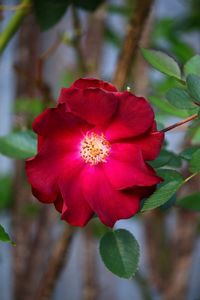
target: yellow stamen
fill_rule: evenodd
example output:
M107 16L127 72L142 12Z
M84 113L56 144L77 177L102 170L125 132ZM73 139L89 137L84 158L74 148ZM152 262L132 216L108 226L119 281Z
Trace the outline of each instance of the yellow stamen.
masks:
M111 146L110 148L110 143L106 140L103 133L99 135L93 132L91 133L87 133L83 140L81 141L80 150L80 154L82 158L83 158L85 162L91 165L96 165L99 163L106 162L106 158L107 158L110 152Z

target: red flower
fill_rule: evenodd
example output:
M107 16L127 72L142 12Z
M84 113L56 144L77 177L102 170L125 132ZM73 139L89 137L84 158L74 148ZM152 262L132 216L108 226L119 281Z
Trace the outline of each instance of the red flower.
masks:
M41 201L47 203L53 203L62 216L62 218L72 225L83 226L91 219L95 212L104 224L112 227L117 220L131 217L139 211L141 199L151 194L156 186L162 179L157 176L155 172L145 161L153 160L158 156L163 140L163 133L157 131L152 108L144 98L136 96L129 92L118 92L114 86L109 83L95 79L79 79L69 88L62 88L59 98L59 102L56 108L48 109L38 116L33 123L33 129L38 135L38 155L26 161L26 169L29 181L32 186L33 194Z

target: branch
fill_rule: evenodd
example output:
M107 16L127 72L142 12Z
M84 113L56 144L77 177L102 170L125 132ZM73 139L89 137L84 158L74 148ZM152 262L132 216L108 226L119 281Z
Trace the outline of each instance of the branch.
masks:
M166 132L171 130L184 124L197 118L198 116L198 114L195 114L185 119L170 126L165 128L162 130L160 131L165 132Z
M29 13L31 5L31 0L22 0L21 4L22 8L17 10L4 30L1 32L0 37L0 54L2 54L5 48L11 39L18 29L26 15Z
M60 238L57 242L53 250L48 263L47 268L44 272L42 277L40 281L41 284L36 292L34 299L41 300L51 299L50 298L50 297L57 281L58 277L63 269L63 268L70 244L71 243L74 232L72 228L73 227L68 227L66 226Z
M78 65L83 76L84 75L87 73L87 66L86 66L84 57L82 52L81 45L80 36L81 38L81 26L78 14L75 7L72 4L72 10L73 24L74 34L73 45L76 51L77 61L78 61Z
M124 43L117 65L113 79L113 84L120 90L123 88L127 80L131 70L134 56L135 56L139 41L141 37L143 30L144 26L152 6L153 2L153 0L142 0L140 1L138 0L137 5L134 9L133 14L131 18L127 33L125 39Z

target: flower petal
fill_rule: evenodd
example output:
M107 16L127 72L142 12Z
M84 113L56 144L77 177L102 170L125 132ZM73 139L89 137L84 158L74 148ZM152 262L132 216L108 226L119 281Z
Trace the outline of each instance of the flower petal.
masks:
M148 102L144 98L135 96L129 92L116 93L118 96L120 105L118 111L110 125L108 127L106 133L107 138L111 141L112 140L116 140L124 138L132 137L140 135L144 133L151 128L154 120L154 114L152 109Z
M112 144L112 148L111 153L108 159L107 163L103 164L102 168L104 169L106 175L115 189L124 189L129 187L138 186L151 186L161 182L161 178L157 176L154 170L144 162L141 151L134 144L128 143L115 143L117 144Z
M61 194L59 193L56 199L53 204L54 204L55 207L58 212L62 213L63 209L63 206L64 202Z
M32 185L33 193L39 200L43 202L48 203L54 202L58 194L58 186L57 182L59 175L60 177L65 170L69 173L67 174L71 174L83 163L79 156L77 152L70 152L66 144L60 144L60 140L52 142L48 140L44 142L44 143L38 154L33 158L26 160L26 171L29 183Z
M85 132L90 129L91 129L91 125L69 112L66 112L66 107L64 104L60 104L57 108L54 108L48 109L41 113L34 121L32 126L34 131L38 134L38 135L47 137L50 136L56 136L54 135L60 136L64 134L66 139L69 134L71 139L72 138L74 133L79 132Z
M59 99L59 103L67 103L67 110L70 110L74 114L78 116L84 120L92 124L99 126L105 126L106 124L111 118L116 111L118 104L118 99L115 95L115 93L111 93L101 89L97 88L89 88L85 89L71 88L67 89L63 88L61 92Z
M144 160L153 160L159 155L164 138L164 134L165 133L156 131L154 132L150 132L143 136L132 139L132 143L136 144L140 149L141 149Z
M84 174L82 182L84 194L85 197L91 207L99 217L104 224L108 226L113 227L116 221L120 219L125 219L130 217L137 213L139 209L140 205L140 200L138 195L130 194L123 191L119 191L115 190L106 177L100 166L92 167L88 166L88 167L84 169Z
M75 81L72 85L72 87L75 87L80 89L91 88L98 88L102 89L106 91L113 92L117 92L117 89L110 83L105 81L92 78L83 78Z
M83 194L81 183L81 179L78 177L81 175L76 174L76 176L72 176L69 180L67 173L65 178L65 175L60 178L59 182L59 186L62 196L63 200L62 219L67 221L70 224L74 226L85 226L92 217L94 213L90 206L86 200Z

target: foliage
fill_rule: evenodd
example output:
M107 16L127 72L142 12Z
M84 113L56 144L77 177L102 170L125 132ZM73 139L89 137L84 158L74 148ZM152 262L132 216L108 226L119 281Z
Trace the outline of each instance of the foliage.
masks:
M5 230L1 224L0 227L0 241L13 243L10 238L8 234Z
M91 11L95 10L103 1L104 0L95 0L97 1L87 0L83 1L79 0L44 0L42 1L38 0L34 0L34 9L36 17L40 26L42 30L47 30L49 29L57 23L64 15L69 5L73 5L78 8L81 8L86 10Z
M157 20L152 35L152 43L155 49L141 49L144 59L156 70L164 74L161 81L157 85L151 84L152 94L148 99L154 107L156 116L162 120L163 115L172 116L183 119L199 114L186 131L186 137L191 140L191 145L184 149L178 154L168 149L167 144L164 145L157 159L149 163L163 179L153 194L144 201L141 206L141 213L154 209L169 209L174 206L194 211L200 211L200 193L196 192L177 200L176 195L178 190L200 171L200 88L200 55L194 55L194 49L186 43L181 34L185 30L189 31L200 26L199 16L196 9L189 13L189 9L183 20L168 18ZM134 236L128 231L123 229L111 230L93 219L92 231L97 238L101 238L99 248L101 257L105 265L111 272L120 277L127 278L133 277L138 268L139 260L139 246ZM68 11L69 7L76 9L82 9L90 13L97 9L105 0L57 0L33 0L33 11L41 30L45 31L50 29L57 24ZM0 153L10 158L23 160L35 155L37 146L36 138L28 128L24 131L13 131L9 135L0 137ZM32 119L43 110L44 104L39 97L31 101L26 97L17 100L15 106L15 112L27 115L31 124ZM1 176L0 181L0 209L7 208L11 203L12 179L8 176ZM11 25L1 36L5 36L4 44L0 41L0 53L4 49L7 42L17 30L28 11L16 13ZM118 49L122 44L122 37L119 32L111 27L106 22L104 30L104 39ZM126 20L130 15L130 11L127 5L107 4L106 9L108 14L121 16ZM31 203L25 206L23 212L25 216L37 217L41 207ZM65 87L69 85L74 79L76 72L67 70L64 74ZM4 242L12 242L8 234L0 224L0 240ZM183 164L191 174L185 179L181 174ZM163 39L168 42L163 45ZM164 48L164 51L156 50ZM38 84L37 79L34 84Z
M119 276L125 278L130 278L134 275L138 268L139 256L139 246L136 240L130 232L126 230L122 229L117 230L108 232L103 237L100 242L100 253L103 261L108 269L113 273Z

